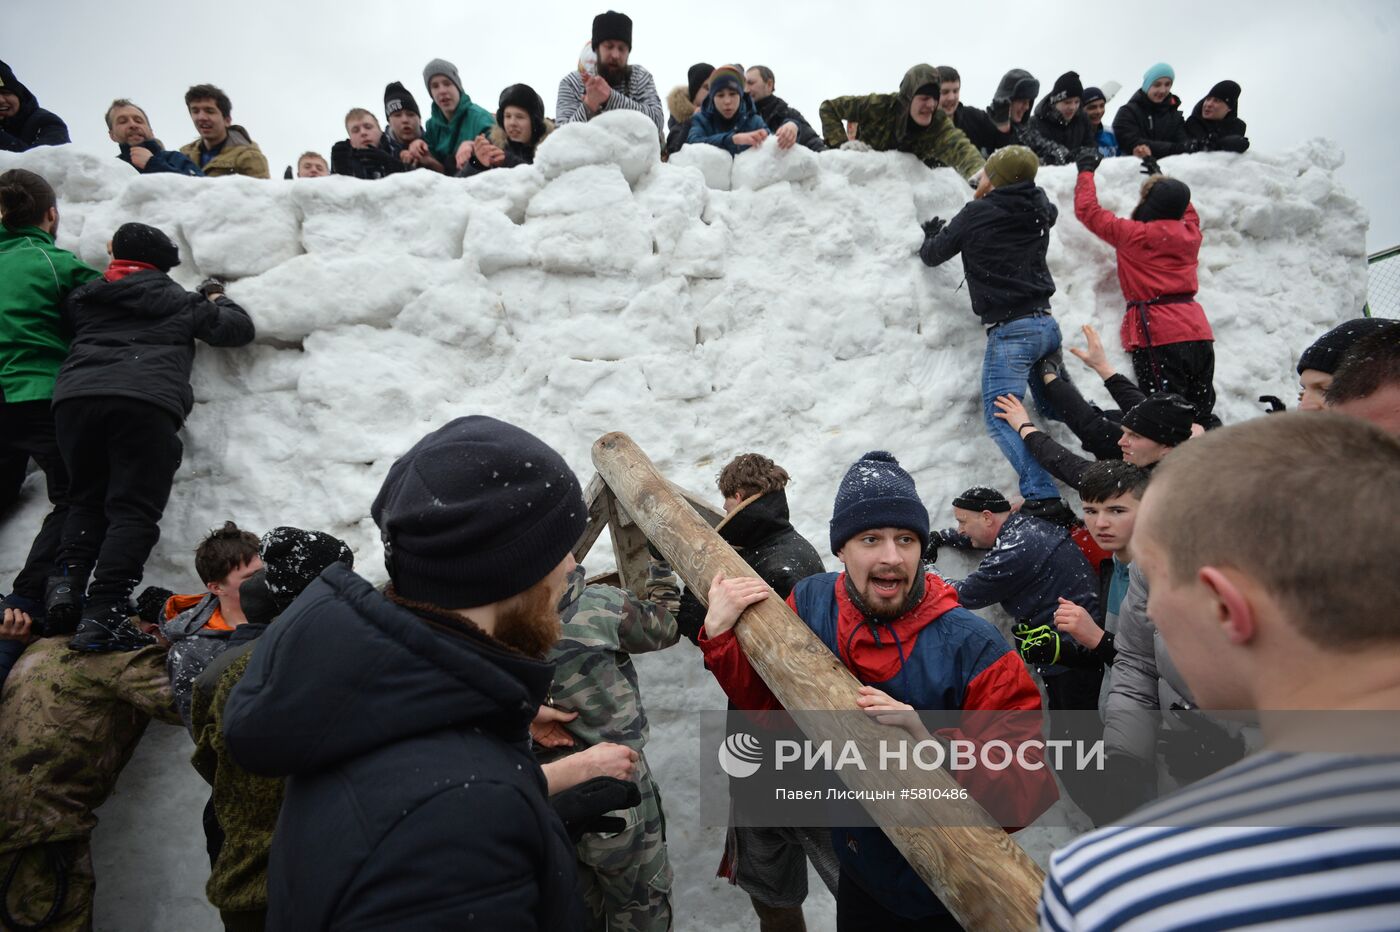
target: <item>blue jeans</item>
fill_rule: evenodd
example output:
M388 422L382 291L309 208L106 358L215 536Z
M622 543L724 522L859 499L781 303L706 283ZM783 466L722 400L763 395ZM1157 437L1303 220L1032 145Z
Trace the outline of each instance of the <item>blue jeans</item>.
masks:
M995 399L1002 395L1013 395L1023 400L1028 383L1040 416L1060 420L1059 415L1043 392L1043 384L1030 379L1031 368L1037 360L1061 346L1061 334L1055 318L1047 316L1022 318L996 326L988 332L982 374L982 391L984 418L989 434L1018 474L1020 495L1027 500L1057 498L1060 494L1050 474L1032 457L1022 441L1006 422L996 417Z

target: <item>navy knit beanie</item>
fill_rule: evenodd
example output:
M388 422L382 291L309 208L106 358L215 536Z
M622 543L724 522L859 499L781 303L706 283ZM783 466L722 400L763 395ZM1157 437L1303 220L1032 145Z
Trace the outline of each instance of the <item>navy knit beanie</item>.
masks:
M544 442L520 428L486 416L470 416L454 420L426 436L392 465L372 508L372 516L380 530L390 575L399 596L449 609L472 608L520 594L549 574L578 542L587 520L579 482L562 457Z
M1122 426L1158 443L1168 446L1177 446L1190 438L1192 425L1196 412L1192 405L1181 396L1173 393L1158 393L1149 396L1126 413L1122 420Z
M1299 375L1305 370L1310 369L1334 375L1346 351L1357 341L1378 331L1396 325L1396 320L1381 318L1357 318L1336 326L1320 337L1301 354L1297 367Z
M918 535L923 549L927 548L929 537L929 517L926 508L918 496L913 479L900 465L893 455L884 451L870 451L849 468L838 489L830 525L830 543L833 554L837 553L851 538L865 530L890 527L913 531Z
M142 223L128 222L118 228L112 239L112 254L115 259L143 262L153 266L164 273L180 263L178 249L166 234L157 228Z
M985 511L996 513L1008 512L1012 509L1010 503L1000 491L986 487L972 487L953 499L952 503L954 507L979 513Z

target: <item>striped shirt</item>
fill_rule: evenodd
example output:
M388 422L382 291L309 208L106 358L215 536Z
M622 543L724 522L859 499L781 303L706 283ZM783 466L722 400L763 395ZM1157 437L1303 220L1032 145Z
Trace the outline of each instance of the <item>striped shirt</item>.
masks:
M613 88L610 95L600 108L599 114L619 110L632 110L644 113L657 125L659 134L662 130L664 117L662 105L653 78L648 71L640 66L631 65L625 88ZM561 126L573 122L585 122L598 114L590 114L583 103L585 88L583 76L578 71L568 72L560 82L556 107L556 123Z
M1400 930L1400 758L1269 752L1256 755L1138 811L1121 822L1084 835L1052 856L1040 903L1040 925L1043 930L1182 930L1255 929Z

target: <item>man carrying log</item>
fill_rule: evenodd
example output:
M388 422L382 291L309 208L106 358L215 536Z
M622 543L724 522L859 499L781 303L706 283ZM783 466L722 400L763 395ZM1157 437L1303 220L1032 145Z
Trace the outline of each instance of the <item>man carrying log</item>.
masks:
M862 684L857 705L883 724L897 724L909 710L1041 710L1039 694L1023 664L992 625L958 605L957 593L934 572L920 572L921 555L929 537L929 517L910 476L890 453L868 453L849 469L838 491L830 527L830 544L846 571L809 577L796 585L786 602ZM959 924L879 828L837 829L832 834L841 866L837 900L838 930L958 929ZM780 709L780 704L742 652L733 628L744 609L766 598L770 589L758 578L716 576L709 591L709 607L699 642L707 664L737 708L749 710ZM977 769L958 774L974 797L988 793L1014 798L1017 824L1029 824L1057 797L1050 771L1009 768L994 773Z

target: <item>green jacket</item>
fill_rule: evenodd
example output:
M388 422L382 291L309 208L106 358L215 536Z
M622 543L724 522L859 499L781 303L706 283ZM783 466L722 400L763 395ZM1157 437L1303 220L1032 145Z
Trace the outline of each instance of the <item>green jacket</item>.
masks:
M0 389L6 402L51 400L57 373L69 350L69 340L60 327L60 307L67 294L78 286L101 276L100 272L84 264L75 254L55 246L53 236L33 226L14 231L0 227Z
M425 127L424 137L433 155L453 174L456 170L455 154L461 143L471 141L495 125L494 117L487 110L473 103L468 95L463 94L451 120L447 120L438 105L434 102L431 107L431 115Z
M909 112L915 90L924 85L938 83L937 72L932 66L921 64L910 68L902 80L898 94L876 94L840 97L822 102L820 112L824 139L829 146L838 147L847 140L843 120L857 123L857 139L876 150L909 152L931 167L951 167L969 179L982 169L986 161L964 133L958 129L941 109L935 109L932 123L927 127L919 127L910 117Z

